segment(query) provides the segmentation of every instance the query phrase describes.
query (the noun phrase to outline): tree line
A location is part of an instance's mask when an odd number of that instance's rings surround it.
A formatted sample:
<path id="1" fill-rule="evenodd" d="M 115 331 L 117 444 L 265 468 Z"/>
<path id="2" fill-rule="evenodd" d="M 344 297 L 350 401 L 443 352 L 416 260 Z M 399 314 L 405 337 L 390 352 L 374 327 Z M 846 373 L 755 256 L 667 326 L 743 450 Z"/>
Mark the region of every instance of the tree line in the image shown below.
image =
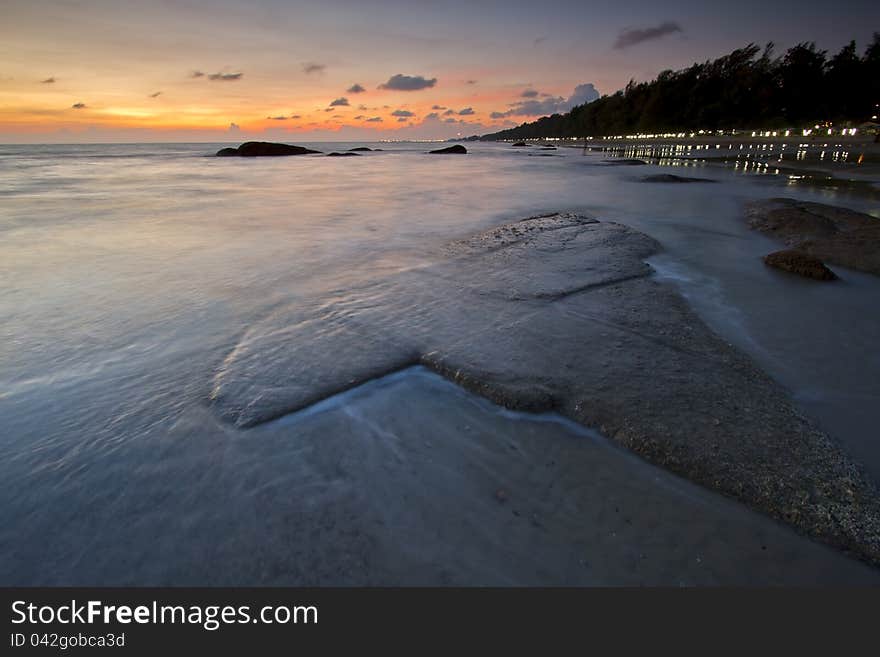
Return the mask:
<path id="1" fill-rule="evenodd" d="M 565 114 L 556 114 L 482 137 L 489 140 L 597 136 L 706 130 L 797 128 L 825 122 L 860 124 L 877 114 L 880 101 L 880 33 L 874 33 L 872 41 L 860 57 L 854 40 L 831 57 L 812 42 L 799 43 L 778 57 L 774 53 L 774 43 L 768 43 L 763 49 L 753 43 L 715 60 L 698 63 L 679 71 L 665 70 L 650 82 L 629 82 L 624 89 L 575 108 Z"/>

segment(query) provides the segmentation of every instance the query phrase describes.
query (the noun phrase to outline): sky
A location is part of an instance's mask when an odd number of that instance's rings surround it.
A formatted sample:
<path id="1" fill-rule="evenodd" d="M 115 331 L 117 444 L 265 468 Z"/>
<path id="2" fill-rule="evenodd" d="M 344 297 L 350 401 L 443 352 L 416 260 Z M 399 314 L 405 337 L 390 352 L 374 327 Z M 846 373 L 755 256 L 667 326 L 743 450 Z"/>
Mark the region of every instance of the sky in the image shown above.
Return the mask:
<path id="1" fill-rule="evenodd" d="M 720 56 L 751 42 L 775 41 L 779 50 L 807 40 L 833 52 L 853 38 L 861 51 L 880 26 L 880 2 L 855 0 L 848 2 L 745 0 L 727 3 L 698 0 L 596 2 L 591 0 L 449 0 L 429 2 L 414 0 L 0 0 L 0 143 L 275 140 L 288 142 L 399 139 L 442 139 L 496 131 L 615 92 L 631 80 L 649 80 L 661 71 Z"/>

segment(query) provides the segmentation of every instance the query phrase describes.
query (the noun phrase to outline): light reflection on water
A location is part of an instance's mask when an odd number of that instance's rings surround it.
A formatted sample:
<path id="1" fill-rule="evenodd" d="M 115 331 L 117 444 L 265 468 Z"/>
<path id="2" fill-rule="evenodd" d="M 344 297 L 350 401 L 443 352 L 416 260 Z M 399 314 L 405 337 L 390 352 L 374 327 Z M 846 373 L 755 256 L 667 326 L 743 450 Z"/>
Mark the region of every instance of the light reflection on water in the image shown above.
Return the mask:
<path id="1" fill-rule="evenodd" d="M 780 195 L 844 204 L 880 216 L 877 198 L 844 189 L 786 188 L 784 179 L 762 184 L 701 156 L 679 160 L 677 152 L 632 150 L 625 156 L 649 158 L 650 166 L 602 167 L 607 153 L 561 148 L 548 157 L 531 157 L 505 144 L 468 144 L 468 156 L 427 156 L 425 144 L 373 144 L 386 150 L 353 158 L 300 157 L 243 159 L 209 157 L 220 145 L 0 146 L 0 427 L 0 476 L 5 483 L 0 515 L 1 543 L 19 535 L 16 551 L 45 540 L 56 520 L 52 505 L 57 503 L 105 540 L 112 529 L 101 523 L 101 509 L 127 490 L 127 473 L 140 473 L 142 450 L 154 450 L 149 467 L 162 474 L 161 452 L 171 440 L 192 442 L 190 476 L 198 478 L 199 459 L 236 458 L 225 446 L 231 432 L 204 409 L 213 373 L 251 325 L 272 316 L 273 307 L 303 298 L 343 297 L 366 276 L 416 266 L 445 242 L 500 222 L 554 210 L 576 210 L 631 224 L 661 240 L 666 272 L 679 272 L 676 282 L 715 330 L 751 353 L 880 479 L 880 452 L 867 429 L 880 423 L 880 359 L 874 342 L 880 331 L 880 286 L 874 278 L 845 271 L 841 286 L 819 286 L 766 271 L 757 258 L 779 246 L 748 231 L 740 215 L 743 200 Z M 715 185 L 659 185 L 636 182 L 640 176 L 663 171 L 667 165 L 696 166 L 720 182 Z M 322 150 L 339 150 L 361 144 L 333 144 Z"/>

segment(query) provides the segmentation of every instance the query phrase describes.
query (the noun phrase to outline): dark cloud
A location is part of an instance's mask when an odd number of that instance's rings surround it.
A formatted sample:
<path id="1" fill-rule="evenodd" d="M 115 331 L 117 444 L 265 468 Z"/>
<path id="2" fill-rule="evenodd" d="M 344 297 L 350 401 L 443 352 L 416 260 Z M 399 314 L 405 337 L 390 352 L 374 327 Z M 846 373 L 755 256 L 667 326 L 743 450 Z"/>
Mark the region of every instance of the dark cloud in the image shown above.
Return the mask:
<path id="1" fill-rule="evenodd" d="M 379 122 L 383 122 L 383 120 L 382 118 L 377 116 L 378 117 L 373 117 L 366 120 L 368 122 L 374 122 L 378 123 Z"/>
<path id="2" fill-rule="evenodd" d="M 302 69 L 304 73 L 308 74 L 323 73 L 326 69 L 326 65 L 313 62 L 306 62 L 302 64 Z"/>
<path id="3" fill-rule="evenodd" d="M 205 73 L 201 71 L 197 70 L 194 70 L 190 75 L 191 78 L 200 78 L 205 76 Z"/>
<path id="4" fill-rule="evenodd" d="M 392 112 L 392 116 L 399 117 L 411 117 L 415 116 L 413 112 L 406 110 L 399 109 Z"/>
<path id="5" fill-rule="evenodd" d="M 458 120 L 453 118 L 452 118 L 445 119 L 444 123 L 457 123 L 458 121 Z"/>
<path id="6" fill-rule="evenodd" d="M 366 118 L 364 115 L 359 115 L 354 117 L 354 120 L 362 120 Z"/>
<path id="7" fill-rule="evenodd" d="M 425 121 L 434 120 L 439 120 L 440 117 L 438 113 L 434 112 L 432 112 L 425 116 Z"/>
<path id="8" fill-rule="evenodd" d="M 334 111 L 333 107 L 329 107 L 322 110 L 325 112 L 329 112 Z"/>
<path id="9" fill-rule="evenodd" d="M 149 95 L 150 98 L 156 98 L 162 94 L 162 91 L 158 91 L 154 93 Z"/>
<path id="10" fill-rule="evenodd" d="M 80 102 L 76 102 L 78 103 L 73 104 L 71 108 L 74 109 L 84 109 L 87 107 L 85 103 Z"/>
<path id="11" fill-rule="evenodd" d="M 330 103 L 330 107 L 334 107 L 349 106 L 350 104 L 347 98 L 341 97 L 334 100 Z"/>
<path id="12" fill-rule="evenodd" d="M 361 85 L 356 83 L 347 89 L 347 93 L 355 94 L 364 92 L 367 90 Z"/>
<path id="13" fill-rule="evenodd" d="M 451 109 L 447 109 L 443 114 L 445 116 L 447 116 L 455 114 L 455 111 Z"/>
<path id="14" fill-rule="evenodd" d="M 397 119 L 397 122 L 401 123 L 408 122 L 409 120 L 409 119 L 405 117 L 402 117 Z"/>
<path id="15" fill-rule="evenodd" d="M 437 105 L 433 105 L 431 109 L 434 110 L 446 110 L 447 108 L 448 107 Z"/>
<path id="16" fill-rule="evenodd" d="M 534 98 L 538 96 L 539 92 L 535 90 L 529 89 L 523 91 L 520 95 L 524 98 Z"/>
<path id="17" fill-rule="evenodd" d="M 42 84 L 52 84 L 56 82 L 56 80 L 54 77 L 50 77 L 41 81 Z"/>
<path id="18" fill-rule="evenodd" d="M 459 111 L 457 115 L 462 116 L 474 115 L 475 111 L 470 106 Z"/>
<path id="19" fill-rule="evenodd" d="M 476 80 L 471 79 L 466 81 L 466 84 L 470 85 L 474 85 L 477 84 L 477 80 Z"/>
<path id="20" fill-rule="evenodd" d="M 356 108 L 360 111 L 366 111 L 369 109 L 366 105 L 362 104 L 361 104 Z"/>
<path id="21" fill-rule="evenodd" d="M 212 81 L 238 81 L 243 77 L 243 73 L 240 72 L 236 73 L 225 73 L 220 72 L 208 75 L 208 79 Z"/>
<path id="22" fill-rule="evenodd" d="M 670 34 L 683 32 L 683 28 L 678 23 L 671 21 L 666 21 L 657 26 L 645 28 L 628 28 L 621 31 L 618 36 L 614 44 L 614 49 L 622 50 L 636 45 L 645 42 L 662 38 Z"/>
<path id="23" fill-rule="evenodd" d="M 301 115 L 291 115 L 291 117 L 289 118 L 296 120 L 296 119 L 300 119 L 302 118 Z"/>
<path id="24" fill-rule="evenodd" d="M 436 78 L 427 79 L 422 76 L 409 76 L 401 74 L 396 74 L 390 78 L 387 82 L 379 86 L 380 89 L 384 89 L 402 91 L 414 91 L 434 87 L 437 81 Z"/>
<path id="25" fill-rule="evenodd" d="M 268 116 L 267 119 L 277 121 L 284 121 L 288 120 L 288 116 Z"/>
<path id="26" fill-rule="evenodd" d="M 241 127 L 237 124 L 233 122 L 232 121 L 229 125 L 228 130 L 230 132 L 239 132 Z"/>
<path id="27" fill-rule="evenodd" d="M 492 112 L 489 118 L 498 119 L 513 116 L 542 116 L 569 111 L 576 106 L 591 102 L 598 99 L 600 95 L 592 83 L 586 83 L 577 86 L 569 98 L 546 96 L 541 101 L 525 95 L 525 91 L 521 95 L 530 99 L 509 104 L 511 109 L 505 112 Z"/>

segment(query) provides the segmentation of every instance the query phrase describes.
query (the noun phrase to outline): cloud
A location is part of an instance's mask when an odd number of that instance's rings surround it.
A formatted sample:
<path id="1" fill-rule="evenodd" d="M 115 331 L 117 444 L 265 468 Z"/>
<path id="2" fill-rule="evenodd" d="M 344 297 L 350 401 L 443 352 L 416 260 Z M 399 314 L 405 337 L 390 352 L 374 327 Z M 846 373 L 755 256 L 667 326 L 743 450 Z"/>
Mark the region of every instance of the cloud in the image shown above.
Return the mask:
<path id="1" fill-rule="evenodd" d="M 81 102 L 77 102 L 70 107 L 73 109 L 84 109 L 88 106 L 85 104 Z"/>
<path id="2" fill-rule="evenodd" d="M 297 115 L 291 115 L 291 117 L 289 118 L 296 120 L 296 119 L 300 119 L 302 118 L 301 115 L 295 114 Z"/>
<path id="3" fill-rule="evenodd" d="M 190 75 L 189 77 L 194 78 L 200 78 L 205 76 L 204 72 L 198 70 L 194 70 Z"/>
<path id="4" fill-rule="evenodd" d="M 526 92 L 520 95 L 529 99 L 514 102 L 509 105 L 510 109 L 505 112 L 492 112 L 489 118 L 496 119 L 506 118 L 512 116 L 542 116 L 570 111 L 573 107 L 594 101 L 601 96 L 592 83 L 586 83 L 577 86 L 569 98 L 547 96 L 541 95 L 543 99 L 539 101 L 532 96 L 526 96 Z"/>
<path id="5" fill-rule="evenodd" d="M 621 30 L 613 46 L 614 49 L 622 50 L 639 44 L 645 42 L 662 38 L 670 34 L 683 32 L 683 28 L 678 23 L 671 21 L 666 21 L 656 26 L 645 28 L 628 28 Z"/>
<path id="6" fill-rule="evenodd" d="M 309 74 L 323 73 L 326 69 L 326 65 L 313 62 L 306 62 L 302 64 L 302 69 L 304 73 Z"/>
<path id="7" fill-rule="evenodd" d="M 355 116 L 353 120 L 362 120 L 366 118 L 364 115 L 357 115 L 359 116 Z"/>
<path id="8" fill-rule="evenodd" d="M 458 121 L 458 120 L 453 118 L 452 118 L 445 119 L 444 123 L 457 123 Z"/>
<path id="9" fill-rule="evenodd" d="M 208 79 L 212 81 L 238 81 L 243 77 L 243 73 L 240 72 L 236 73 L 225 73 L 220 72 L 208 75 Z"/>
<path id="10" fill-rule="evenodd" d="M 470 106 L 459 111 L 457 115 L 462 116 L 474 115 L 475 111 Z"/>
<path id="11" fill-rule="evenodd" d="M 361 85 L 356 83 L 347 89 L 347 93 L 356 94 L 365 92 L 367 90 Z"/>
<path id="12" fill-rule="evenodd" d="M 380 89 L 384 89 L 402 91 L 415 91 L 424 89 L 434 87 L 437 81 L 436 78 L 427 79 L 422 76 L 409 76 L 401 74 L 397 74 L 389 78 L 387 82 L 379 86 Z"/>
<path id="13" fill-rule="evenodd" d="M 546 41 L 549 37 L 545 36 L 542 36 L 535 39 L 534 40 L 532 45 L 537 46 L 541 44 Z"/>
<path id="14" fill-rule="evenodd" d="M 162 91 L 158 91 L 154 93 L 149 95 L 150 98 L 156 98 L 162 94 Z"/>
<path id="15" fill-rule="evenodd" d="M 349 106 L 349 102 L 347 98 L 341 97 L 332 101 L 330 104 L 331 107 Z"/>
<path id="16" fill-rule="evenodd" d="M 425 116 L 424 120 L 426 121 L 433 120 L 439 120 L 440 117 L 438 113 L 434 112 L 432 112 Z"/>
<path id="17" fill-rule="evenodd" d="M 443 114 L 445 116 L 447 116 L 455 114 L 455 111 L 451 109 L 447 109 Z"/>
<path id="18" fill-rule="evenodd" d="M 231 122 L 228 128 L 228 132 L 239 132 L 241 127 L 237 124 L 233 122 Z"/>
<path id="19" fill-rule="evenodd" d="M 478 81 L 477 80 L 469 79 L 470 80 L 466 80 L 466 84 L 470 85 L 474 85 L 477 84 Z"/>
<path id="20" fill-rule="evenodd" d="M 409 121 L 409 119 L 405 117 L 401 117 L 396 120 L 400 123 Z"/>
<path id="21" fill-rule="evenodd" d="M 402 110 L 398 109 L 391 113 L 394 117 L 412 117 L 416 115 L 412 112 L 407 110 Z"/>
<path id="22" fill-rule="evenodd" d="M 376 123 L 383 122 L 383 118 L 376 116 L 378 117 L 373 117 L 366 120 L 368 122 L 372 122 Z"/>
<path id="23" fill-rule="evenodd" d="M 534 98 L 538 96 L 539 92 L 535 90 L 530 89 L 526 89 L 528 90 L 524 90 L 521 94 L 521 97 L 526 98 Z"/>
<path id="24" fill-rule="evenodd" d="M 433 105 L 431 109 L 434 110 L 446 110 L 447 108 L 448 107 L 437 105 Z"/>
<path id="25" fill-rule="evenodd" d="M 42 84 L 52 84 L 56 82 L 56 80 L 54 77 L 50 77 L 41 81 Z"/>
<path id="26" fill-rule="evenodd" d="M 288 116 L 267 116 L 266 118 L 270 120 L 279 121 L 284 121 L 288 120 Z"/>
<path id="27" fill-rule="evenodd" d="M 362 104 L 361 104 L 356 108 L 360 111 L 366 111 L 369 109 L 366 105 Z"/>

